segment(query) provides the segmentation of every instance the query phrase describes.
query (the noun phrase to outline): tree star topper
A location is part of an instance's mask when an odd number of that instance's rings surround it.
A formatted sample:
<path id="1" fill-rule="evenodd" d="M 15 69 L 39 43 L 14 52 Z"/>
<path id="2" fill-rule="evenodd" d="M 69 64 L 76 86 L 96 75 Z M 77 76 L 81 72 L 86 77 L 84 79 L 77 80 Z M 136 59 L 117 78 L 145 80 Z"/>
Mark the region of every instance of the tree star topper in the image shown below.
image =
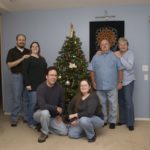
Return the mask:
<path id="1" fill-rule="evenodd" d="M 73 24 L 71 22 L 70 29 L 70 38 L 72 38 L 74 34 L 75 33 Z"/>

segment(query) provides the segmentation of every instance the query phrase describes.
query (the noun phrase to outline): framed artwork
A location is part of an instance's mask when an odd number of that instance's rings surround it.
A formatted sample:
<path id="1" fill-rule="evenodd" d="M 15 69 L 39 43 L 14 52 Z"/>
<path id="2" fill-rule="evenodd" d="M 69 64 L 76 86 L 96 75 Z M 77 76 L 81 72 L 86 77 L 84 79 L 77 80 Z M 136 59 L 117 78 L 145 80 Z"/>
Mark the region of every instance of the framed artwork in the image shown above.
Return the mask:
<path id="1" fill-rule="evenodd" d="M 117 42 L 120 37 L 124 37 L 124 23 L 125 25 L 124 21 L 98 21 L 94 22 L 90 22 L 90 41 L 89 39 L 90 43 L 90 52 L 89 50 L 90 54 L 90 60 L 91 60 L 93 56 L 96 52 L 96 51 L 100 49 L 99 42 L 100 41 L 104 39 L 108 39 L 111 45 L 111 50 L 113 51 L 117 51 L 118 47 L 117 49 Z"/>

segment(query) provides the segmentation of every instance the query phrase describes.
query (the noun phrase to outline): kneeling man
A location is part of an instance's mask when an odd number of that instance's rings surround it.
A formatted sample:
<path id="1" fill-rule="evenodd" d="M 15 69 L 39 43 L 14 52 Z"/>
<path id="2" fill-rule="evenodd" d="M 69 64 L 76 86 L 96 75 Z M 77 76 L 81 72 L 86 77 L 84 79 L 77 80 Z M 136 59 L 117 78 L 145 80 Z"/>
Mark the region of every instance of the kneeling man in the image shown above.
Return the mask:
<path id="1" fill-rule="evenodd" d="M 60 85 L 56 82 L 57 80 L 57 69 L 54 67 L 52 66 L 47 69 L 46 80 L 45 82 L 44 82 L 38 87 L 37 92 L 37 104 L 35 110 L 36 110 L 33 117 L 34 117 L 35 120 L 41 124 L 41 134 L 38 139 L 38 142 L 45 142 L 48 137 L 48 132 L 60 135 L 67 135 L 67 129 L 65 125 L 62 120 L 61 113 L 62 115 L 64 104 L 64 91 L 61 85 Z"/>

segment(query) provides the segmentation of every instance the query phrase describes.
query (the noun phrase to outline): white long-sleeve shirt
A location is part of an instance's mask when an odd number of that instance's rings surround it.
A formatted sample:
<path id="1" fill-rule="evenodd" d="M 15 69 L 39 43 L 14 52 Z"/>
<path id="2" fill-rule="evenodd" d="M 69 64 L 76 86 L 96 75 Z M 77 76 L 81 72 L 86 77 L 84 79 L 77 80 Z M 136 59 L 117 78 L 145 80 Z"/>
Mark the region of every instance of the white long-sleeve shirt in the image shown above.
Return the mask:
<path id="1" fill-rule="evenodd" d="M 130 83 L 134 80 L 135 80 L 134 69 L 134 55 L 132 51 L 128 50 L 120 59 L 122 64 L 124 68 L 123 75 L 123 84 L 124 86 L 129 84 Z"/>

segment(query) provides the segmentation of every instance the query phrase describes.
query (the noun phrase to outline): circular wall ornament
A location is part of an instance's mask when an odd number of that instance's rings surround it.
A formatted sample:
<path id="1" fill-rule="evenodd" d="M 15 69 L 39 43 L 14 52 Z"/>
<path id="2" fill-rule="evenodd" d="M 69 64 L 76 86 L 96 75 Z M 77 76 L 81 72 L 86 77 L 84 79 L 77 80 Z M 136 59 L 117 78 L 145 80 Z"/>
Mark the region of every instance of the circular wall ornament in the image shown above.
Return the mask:
<path id="1" fill-rule="evenodd" d="M 107 39 L 110 43 L 111 49 L 112 51 L 116 46 L 117 45 L 118 33 L 116 29 L 112 27 L 103 27 L 99 28 L 96 32 L 96 44 L 99 48 L 100 47 L 99 42 L 103 40 L 103 39 Z"/>

